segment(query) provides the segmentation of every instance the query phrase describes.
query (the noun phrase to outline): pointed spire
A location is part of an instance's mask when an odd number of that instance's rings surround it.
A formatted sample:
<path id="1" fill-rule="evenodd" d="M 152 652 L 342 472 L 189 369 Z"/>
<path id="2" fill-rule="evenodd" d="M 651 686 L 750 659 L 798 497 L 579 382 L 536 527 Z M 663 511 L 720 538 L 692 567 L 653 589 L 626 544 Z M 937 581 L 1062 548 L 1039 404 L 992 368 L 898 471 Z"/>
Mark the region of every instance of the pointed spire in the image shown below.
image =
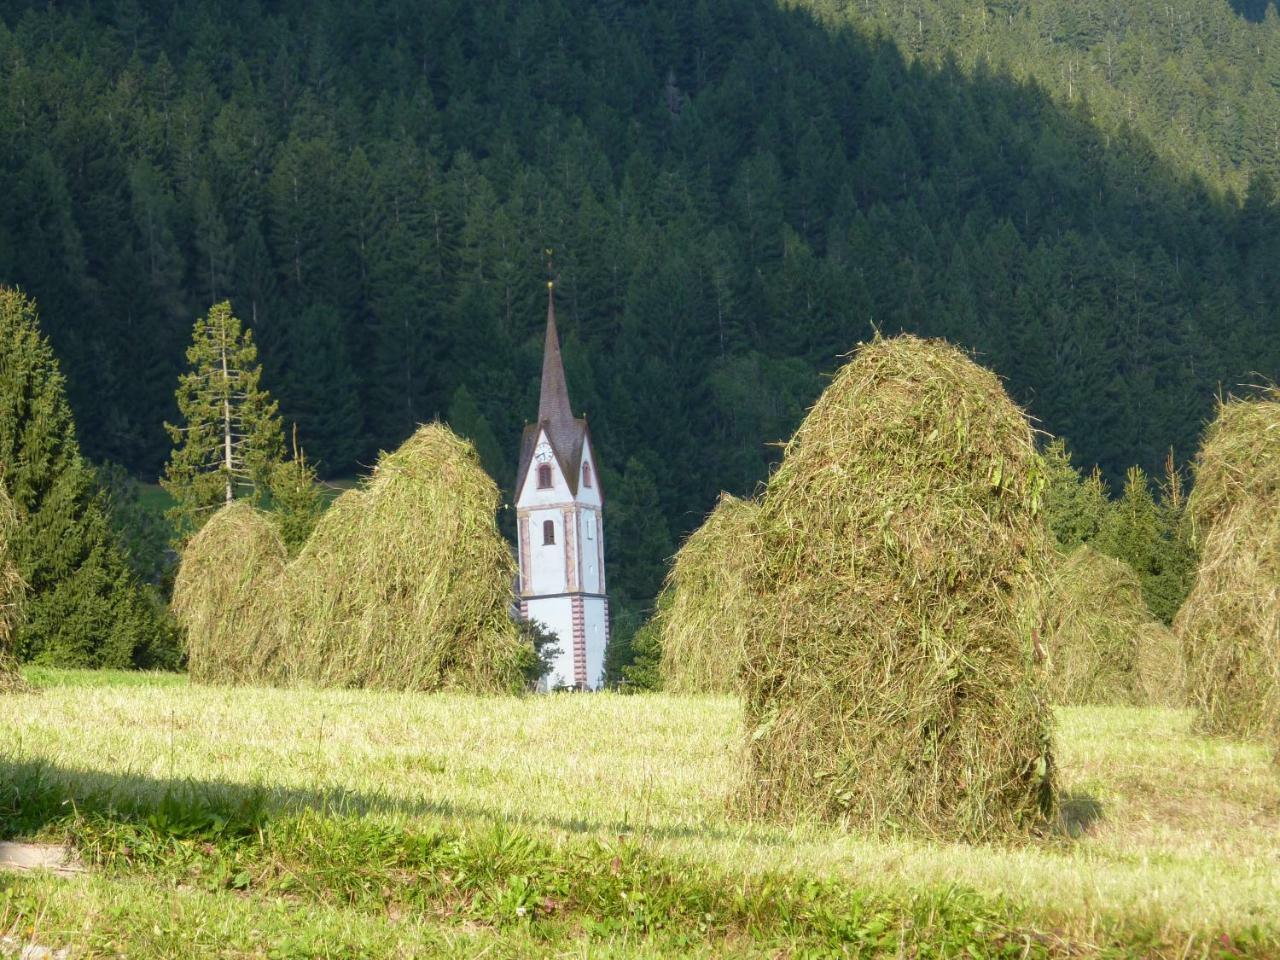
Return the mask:
<path id="1" fill-rule="evenodd" d="M 556 322 L 553 283 L 548 281 L 548 310 L 538 417 L 539 422 L 550 422 L 553 434 L 573 426 L 573 418 L 563 366 Z"/>

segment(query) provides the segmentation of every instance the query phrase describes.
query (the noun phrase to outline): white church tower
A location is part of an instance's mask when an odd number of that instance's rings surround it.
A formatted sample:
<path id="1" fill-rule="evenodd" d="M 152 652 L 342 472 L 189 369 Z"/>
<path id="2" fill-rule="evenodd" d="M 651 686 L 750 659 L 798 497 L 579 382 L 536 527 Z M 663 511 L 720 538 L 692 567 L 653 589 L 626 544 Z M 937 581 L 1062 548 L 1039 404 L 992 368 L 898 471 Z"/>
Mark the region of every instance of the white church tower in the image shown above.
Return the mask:
<path id="1" fill-rule="evenodd" d="M 522 617 L 539 621 L 558 636 L 560 653 L 548 679 L 549 685 L 595 690 L 602 685 L 609 616 L 605 582 L 601 487 L 587 421 L 572 416 L 556 325 L 553 285 L 549 283 L 547 324 L 537 422 L 524 428 L 516 487 L 520 605 Z"/>

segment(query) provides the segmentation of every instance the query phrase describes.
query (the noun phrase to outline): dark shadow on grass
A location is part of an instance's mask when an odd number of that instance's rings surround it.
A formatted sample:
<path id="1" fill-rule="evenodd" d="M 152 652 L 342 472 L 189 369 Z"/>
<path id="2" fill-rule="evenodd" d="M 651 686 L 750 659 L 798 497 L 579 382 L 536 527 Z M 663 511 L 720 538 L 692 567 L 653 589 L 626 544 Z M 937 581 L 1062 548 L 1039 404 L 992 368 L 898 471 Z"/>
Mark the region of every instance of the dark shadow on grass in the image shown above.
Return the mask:
<path id="1" fill-rule="evenodd" d="M 336 789 L 305 789 L 189 779 L 170 779 L 69 768 L 43 762 L 0 759 L 0 840 L 33 836 L 44 828 L 86 814 L 114 821 L 145 824 L 160 832 L 179 836 L 203 834 L 213 824 L 223 824 L 217 829 L 251 833 L 274 817 L 310 810 L 338 817 L 378 814 L 433 818 L 460 825 L 511 825 L 552 830 L 570 834 L 666 839 L 734 839 L 739 832 L 721 827 L 685 826 L 655 826 L 622 821 L 536 815 L 499 815 L 487 807 Z M 761 834 L 754 841 L 765 846 L 784 844 L 784 839 Z"/>
<path id="2" fill-rule="evenodd" d="M 1055 833 L 1071 838 L 1078 838 L 1089 832 L 1093 825 L 1103 817 L 1104 809 L 1101 801 L 1087 792 L 1079 791 L 1067 791 L 1060 797 L 1058 818 L 1055 824 Z"/>

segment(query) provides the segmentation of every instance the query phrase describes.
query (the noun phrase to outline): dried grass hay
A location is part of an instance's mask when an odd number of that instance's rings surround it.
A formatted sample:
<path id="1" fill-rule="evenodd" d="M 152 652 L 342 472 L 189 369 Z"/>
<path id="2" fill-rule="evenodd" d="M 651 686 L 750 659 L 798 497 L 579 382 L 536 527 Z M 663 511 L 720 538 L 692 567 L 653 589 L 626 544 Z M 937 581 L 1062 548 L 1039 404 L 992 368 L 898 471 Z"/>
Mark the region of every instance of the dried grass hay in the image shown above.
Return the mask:
<path id="1" fill-rule="evenodd" d="M 759 505 L 725 494 L 700 528 L 691 534 L 675 557 L 665 585 L 656 620 L 662 651 L 661 671 L 664 690 L 676 693 L 733 693 L 739 689 L 744 647 L 751 613 L 750 580 L 760 556 L 754 523 Z"/>
<path id="2" fill-rule="evenodd" d="M 23 622 L 27 588 L 13 559 L 11 546 L 18 522 L 17 514 L 7 493 L 0 486 L 0 694 L 26 688 L 18 671 L 15 648 L 17 632 Z"/>
<path id="3" fill-rule="evenodd" d="M 1270 743 L 1280 756 L 1280 390 L 1273 388 L 1247 398 L 1232 398 L 1220 404 L 1217 417 L 1209 427 L 1195 465 L 1195 484 L 1189 502 L 1193 525 L 1203 550 L 1195 584 L 1174 622 L 1185 654 L 1187 693 L 1205 732 Z"/>
<path id="4" fill-rule="evenodd" d="M 1030 425 L 995 376 L 946 343 L 903 336 L 864 344 L 824 392 L 786 448 L 784 460 L 768 485 L 757 520 L 762 553 L 744 663 L 747 772 L 745 798 L 751 812 L 772 816 L 812 815 L 869 830 L 900 829 L 937 836 L 976 838 L 1042 825 L 1052 806 L 1051 714 L 1032 646 L 1051 547 L 1037 507 L 1045 483 Z"/>
<path id="5" fill-rule="evenodd" d="M 1051 582 L 1047 599 L 1043 642 L 1047 652 L 1048 689 L 1052 702 L 1059 704 L 1137 705 L 1177 702 L 1180 671 L 1175 637 L 1165 627 L 1154 620 L 1143 599 L 1140 582 L 1129 565 L 1084 545 L 1076 549 L 1058 565 Z M 1165 670 L 1162 683 L 1155 675 Z"/>
<path id="6" fill-rule="evenodd" d="M 171 609 L 186 629 L 188 668 L 192 681 L 203 683 L 240 683 L 271 680 L 280 674 L 281 616 L 279 594 L 288 553 L 273 518 L 243 501 L 235 501 L 216 512 L 186 546 L 175 582 Z"/>
<path id="7" fill-rule="evenodd" d="M 325 514 L 296 558 L 284 563 L 284 548 L 266 516 L 235 504 L 223 510 L 190 545 L 183 558 L 183 594 L 175 606 L 190 635 L 193 677 L 223 681 L 425 690 L 452 688 L 481 693 L 517 690 L 527 652 L 510 614 L 515 562 L 494 521 L 499 495 L 494 482 L 485 474 L 471 445 L 437 423 L 421 428 L 396 452 L 382 457 L 367 485 L 344 493 Z M 248 517 L 258 549 L 253 572 L 240 581 L 218 572 L 237 538 L 227 513 Z M 217 608 L 229 602 L 228 623 L 217 624 Z M 197 666 L 198 649 L 205 660 L 218 663 Z"/>

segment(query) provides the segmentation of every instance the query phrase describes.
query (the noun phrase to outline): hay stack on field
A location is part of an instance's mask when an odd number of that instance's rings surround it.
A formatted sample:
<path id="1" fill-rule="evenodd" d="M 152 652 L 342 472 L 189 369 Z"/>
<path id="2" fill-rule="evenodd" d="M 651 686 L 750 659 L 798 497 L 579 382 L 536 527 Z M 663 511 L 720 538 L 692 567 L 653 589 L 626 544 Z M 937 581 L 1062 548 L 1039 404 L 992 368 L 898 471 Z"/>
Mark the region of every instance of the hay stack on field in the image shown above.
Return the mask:
<path id="1" fill-rule="evenodd" d="M 263 681 L 278 674 L 283 621 L 279 597 L 281 577 L 288 553 L 273 518 L 243 501 L 235 501 L 216 512 L 185 548 L 174 586 L 172 610 L 186 629 L 188 668 L 193 681 L 205 683 L 229 683 Z"/>
<path id="2" fill-rule="evenodd" d="M 661 671 L 664 690 L 679 693 L 736 693 L 751 607 L 748 597 L 749 579 L 759 558 L 754 523 L 759 505 L 725 494 L 701 527 L 690 536 L 675 557 L 665 585 L 657 619 L 662 652 Z"/>
<path id="3" fill-rule="evenodd" d="M 1152 620 L 1138 628 L 1138 651 L 1136 689 L 1140 704 L 1152 706 L 1180 707 L 1186 704 L 1185 685 L 1185 672 L 1181 642 L 1177 634 L 1159 620 Z"/>
<path id="4" fill-rule="evenodd" d="M 1085 544 L 1059 564 L 1050 583 L 1042 638 L 1047 652 L 1048 691 L 1051 701 L 1059 704 L 1142 705 L 1154 702 L 1166 703 L 1177 699 L 1181 664 L 1172 634 L 1152 617 L 1144 601 L 1138 577 L 1126 563 L 1100 553 Z"/>
<path id="5" fill-rule="evenodd" d="M 383 456 L 366 486 L 343 494 L 327 511 L 298 555 L 286 564 L 284 544 L 269 517 L 239 503 L 222 509 L 190 544 L 184 555 L 175 595 L 175 611 L 187 629 L 193 679 L 209 681 L 429 690 L 446 687 L 481 692 L 517 690 L 527 651 L 509 614 L 514 563 L 494 521 L 499 491 L 480 466 L 473 447 L 439 424 L 422 427 L 396 452 Z"/>
<path id="6" fill-rule="evenodd" d="M 0 693 L 16 691 L 25 688 L 18 671 L 15 652 L 16 634 L 23 621 L 26 593 L 26 585 L 21 577 L 11 552 L 11 546 L 18 522 L 17 516 L 11 501 L 4 489 L 0 486 Z"/>
<path id="7" fill-rule="evenodd" d="M 472 446 L 441 425 L 424 426 L 396 452 L 382 458 L 365 488 L 344 493 L 325 515 L 287 572 L 288 648 L 291 668 L 298 679 L 325 685 L 430 690 L 448 686 L 479 692 L 517 689 L 524 646 L 510 612 L 515 567 L 511 552 L 495 526 L 499 490 L 482 468 Z"/>
<path id="8" fill-rule="evenodd" d="M 1050 546 L 1037 508 L 1044 481 L 1030 426 L 995 376 L 946 343 L 905 336 L 864 344 L 824 392 L 786 448 L 784 460 L 768 484 L 757 521 L 763 558 L 747 618 L 750 628 L 744 664 L 748 804 L 754 813 L 787 816 L 811 814 L 867 829 L 905 829 L 938 836 L 981 837 L 1040 824 L 1052 804 L 1051 714 L 1032 652 Z"/>
<path id="9" fill-rule="evenodd" d="M 1202 553 L 1196 581 L 1174 623 L 1185 654 L 1187 697 L 1199 710 L 1201 727 L 1211 733 L 1269 742 L 1280 751 L 1280 390 L 1273 388 L 1253 398 L 1228 400 L 1220 405 L 1217 418 L 1209 428 L 1195 465 L 1195 484 L 1188 505 Z"/>

